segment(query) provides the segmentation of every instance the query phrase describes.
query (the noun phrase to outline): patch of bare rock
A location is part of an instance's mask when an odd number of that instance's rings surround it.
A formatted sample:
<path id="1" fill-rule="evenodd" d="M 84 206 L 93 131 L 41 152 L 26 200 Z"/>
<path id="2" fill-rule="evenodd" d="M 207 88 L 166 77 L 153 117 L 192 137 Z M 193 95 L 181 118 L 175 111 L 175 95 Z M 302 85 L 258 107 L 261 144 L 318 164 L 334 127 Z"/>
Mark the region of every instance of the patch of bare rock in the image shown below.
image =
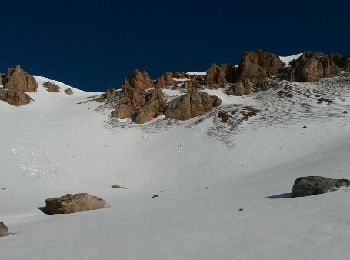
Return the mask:
<path id="1" fill-rule="evenodd" d="M 9 234 L 8 231 L 8 227 L 2 222 L 0 222 L 0 237 L 3 237 L 8 235 Z"/>
<path id="2" fill-rule="evenodd" d="M 73 90 L 70 88 L 66 88 L 68 89 L 65 89 L 64 93 L 65 91 L 65 94 L 69 95 L 73 95 Z"/>
<path id="3" fill-rule="evenodd" d="M 350 180 L 346 179 L 335 179 L 318 176 L 309 176 L 305 177 L 301 177 L 296 179 L 292 189 L 292 197 L 303 197 L 313 195 L 317 195 L 329 192 L 333 192 L 337 190 L 342 187 L 346 187 L 350 186 Z"/>
<path id="4" fill-rule="evenodd" d="M 60 92 L 60 87 L 57 85 L 51 82 L 47 81 L 48 82 L 44 82 L 43 85 L 49 93 L 50 92 Z"/>
<path id="5" fill-rule="evenodd" d="M 205 92 L 195 91 L 182 96 L 178 97 L 174 99 L 169 103 L 165 112 L 165 117 L 175 119 L 182 120 L 186 120 L 190 118 L 198 116 L 210 111 L 214 108 L 219 106 L 221 104 L 221 100 L 217 96 L 211 95 Z"/>
<path id="6" fill-rule="evenodd" d="M 149 121 L 156 117 L 161 113 L 164 112 L 165 105 L 165 101 L 163 93 L 161 89 L 153 89 L 154 86 L 147 72 L 142 72 L 135 70 L 131 76 L 127 79 L 125 81 L 122 87 L 122 92 L 121 96 L 122 102 L 118 104 L 114 111 L 112 112 L 112 116 L 122 119 L 127 118 L 132 118 L 134 122 L 139 123 L 144 123 Z"/>
<path id="7" fill-rule="evenodd" d="M 69 194 L 65 195 L 59 198 L 49 198 L 45 200 L 46 206 L 41 209 L 44 213 L 49 215 L 62 214 L 68 214 L 85 211 L 94 210 L 108 207 L 106 201 L 101 198 L 84 193 L 74 194 L 75 195 Z"/>
<path id="8" fill-rule="evenodd" d="M 32 76 L 25 71 L 18 65 L 14 68 L 9 68 L 7 72 L 2 77 L 2 83 L 3 87 L 0 91 L 0 99 L 5 102 L 9 103 L 11 105 L 19 106 L 28 104 L 33 100 L 24 92 L 37 92 L 38 85 L 33 76 Z"/>

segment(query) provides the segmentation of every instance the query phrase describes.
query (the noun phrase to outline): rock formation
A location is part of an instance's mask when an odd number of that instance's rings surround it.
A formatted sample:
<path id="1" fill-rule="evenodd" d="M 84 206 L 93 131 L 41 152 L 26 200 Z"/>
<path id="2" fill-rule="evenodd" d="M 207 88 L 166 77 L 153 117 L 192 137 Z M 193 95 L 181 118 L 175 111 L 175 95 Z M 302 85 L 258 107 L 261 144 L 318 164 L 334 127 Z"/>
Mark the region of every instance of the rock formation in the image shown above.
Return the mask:
<path id="1" fill-rule="evenodd" d="M 114 88 L 107 88 L 105 91 L 105 98 L 108 100 L 112 99 L 115 95 L 116 93 L 116 89 Z"/>
<path id="2" fill-rule="evenodd" d="M 337 190 L 341 187 L 348 186 L 350 186 L 350 180 L 344 179 L 337 179 L 327 178 L 319 176 L 307 176 L 309 177 L 304 177 L 298 178 L 296 179 L 292 189 L 292 196 L 295 197 L 302 197 L 306 196 L 322 194 L 328 192 L 332 192 Z"/>
<path id="3" fill-rule="evenodd" d="M 34 77 L 30 75 L 26 72 L 18 65 L 14 68 L 9 68 L 7 73 L 3 76 L 2 83 L 2 84 L 6 89 L 10 90 L 14 90 L 20 92 L 36 92 L 38 87 L 38 85 Z"/>
<path id="4" fill-rule="evenodd" d="M 227 83 L 226 76 L 226 70 L 224 66 L 219 66 L 215 64 L 214 64 L 207 70 L 206 75 L 206 79 L 208 87 L 209 86 L 217 87 L 225 87 L 226 83 Z"/>
<path id="5" fill-rule="evenodd" d="M 0 237 L 3 237 L 8 235 L 8 227 L 2 222 L 0 222 Z"/>
<path id="6" fill-rule="evenodd" d="M 123 102 L 122 102 L 116 106 L 115 111 L 112 112 L 112 116 L 122 119 L 125 118 L 131 118 L 134 122 L 139 123 L 145 123 L 151 120 L 156 117 L 162 112 L 164 111 L 165 102 L 163 94 L 161 89 L 148 90 L 153 87 L 153 85 L 147 73 L 142 71 L 142 73 L 137 70 L 135 70 L 133 74 L 126 80 L 122 87 Z"/>
<path id="7" fill-rule="evenodd" d="M 125 82 L 123 86 L 123 88 L 131 88 L 140 93 L 141 92 L 152 87 L 153 87 L 152 81 L 151 80 L 147 72 L 141 72 L 137 70 L 134 70 L 133 74 L 125 80 Z"/>
<path id="8" fill-rule="evenodd" d="M 108 207 L 107 203 L 103 199 L 90 195 L 86 193 L 81 193 L 73 195 L 69 194 L 63 196 L 59 198 L 50 198 L 45 200 L 46 206 L 41 210 L 45 213 L 49 215 L 60 214 L 67 214 L 84 211 L 93 210 L 104 208 Z"/>
<path id="9" fill-rule="evenodd" d="M 256 50 L 251 52 L 245 52 L 241 61 L 238 68 L 239 76 L 243 79 L 257 80 L 266 78 L 274 76 L 278 74 L 283 68 L 284 64 L 277 55 L 273 54 L 274 53 L 265 52 L 261 50 Z"/>
<path id="10" fill-rule="evenodd" d="M 153 90 L 148 93 L 145 94 L 145 98 L 144 105 L 141 109 L 137 111 L 134 117 L 134 121 L 138 124 L 142 124 L 147 122 L 158 116 L 159 114 L 164 112 L 166 106 L 164 96 L 161 90 L 157 89 L 159 90 Z"/>
<path id="11" fill-rule="evenodd" d="M 9 68 L 7 73 L 2 76 L 2 83 L 3 87 L 0 91 L 0 100 L 4 101 L 12 105 L 19 106 L 28 104 L 33 100 L 24 92 L 36 92 L 38 86 L 33 76 L 30 75 L 26 72 L 18 65 L 14 68 Z"/>
<path id="12" fill-rule="evenodd" d="M 69 95 L 73 95 L 73 90 L 70 88 L 66 88 L 68 89 L 65 89 L 64 93 L 65 91 L 65 94 Z"/>
<path id="13" fill-rule="evenodd" d="M 309 82 L 313 82 L 317 81 L 322 78 L 336 76 L 341 70 L 341 68 L 346 66 L 343 59 L 340 55 L 326 55 L 321 52 L 306 52 L 297 59 L 291 62 L 291 66 L 289 79 L 290 81 Z"/>
<path id="14" fill-rule="evenodd" d="M 31 97 L 30 96 L 23 92 L 17 91 L 12 89 L 8 90 L 7 89 L 4 89 L 0 90 L 0 100 L 4 101 L 11 105 L 17 106 L 29 104 L 32 100 L 33 101 Z"/>
<path id="15" fill-rule="evenodd" d="M 186 120 L 193 117 L 201 115 L 211 110 L 215 107 L 219 106 L 221 104 L 221 100 L 216 96 L 210 96 L 205 92 L 201 92 L 195 91 L 179 97 L 174 99 L 169 103 L 165 112 L 166 118 L 171 118 L 181 120 Z"/>
<path id="16" fill-rule="evenodd" d="M 154 84 L 156 88 L 165 88 L 173 86 L 175 82 L 174 83 L 173 77 L 173 73 L 171 72 L 166 72 L 165 74 L 160 77 L 160 78 L 156 80 Z"/>
<path id="17" fill-rule="evenodd" d="M 43 85 L 49 93 L 50 92 L 58 92 L 60 91 L 60 87 L 57 85 L 51 82 L 47 81 L 48 82 L 44 82 Z"/>

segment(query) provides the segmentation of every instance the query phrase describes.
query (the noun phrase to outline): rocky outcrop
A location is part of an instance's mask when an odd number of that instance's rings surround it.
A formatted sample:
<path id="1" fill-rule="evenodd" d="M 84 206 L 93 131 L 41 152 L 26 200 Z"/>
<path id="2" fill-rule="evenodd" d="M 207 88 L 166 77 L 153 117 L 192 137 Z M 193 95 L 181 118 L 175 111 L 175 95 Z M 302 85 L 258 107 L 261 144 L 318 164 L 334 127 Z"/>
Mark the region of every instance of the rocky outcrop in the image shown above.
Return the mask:
<path id="1" fill-rule="evenodd" d="M 145 94 L 145 98 L 144 105 L 141 109 L 136 112 L 134 118 L 134 122 L 138 124 L 142 124 L 147 122 L 158 116 L 159 114 L 164 112 L 166 104 L 165 101 L 164 96 L 161 90 L 157 89 L 155 90 L 149 91 L 151 92 Z"/>
<path id="2" fill-rule="evenodd" d="M 182 120 L 186 120 L 190 118 L 198 116 L 210 111 L 215 107 L 219 106 L 221 104 L 221 100 L 216 96 L 210 96 L 205 92 L 201 92 L 195 91 L 182 96 L 178 97 L 174 99 L 169 103 L 165 112 L 166 119 L 167 118 Z"/>
<path id="3" fill-rule="evenodd" d="M 226 67 L 222 66 L 219 66 L 215 64 L 212 64 L 206 72 L 206 81 L 209 86 L 220 87 L 225 87 L 226 83 L 227 83 L 226 76 Z"/>
<path id="4" fill-rule="evenodd" d="M 145 123 L 151 120 L 156 117 L 161 113 L 164 112 L 165 102 L 163 94 L 161 90 L 157 88 L 152 90 L 148 90 L 153 87 L 153 85 L 147 73 L 142 71 L 142 73 L 137 70 L 135 70 L 133 74 L 126 80 L 122 87 L 122 97 L 123 101 L 116 106 L 115 111 L 112 112 L 112 116 L 120 119 L 127 118 L 131 118 L 135 122 L 139 124 Z"/>
<path id="5" fill-rule="evenodd" d="M 116 89 L 114 88 L 107 88 L 105 91 L 105 98 L 108 100 L 110 100 L 114 98 L 116 94 Z"/>
<path id="6" fill-rule="evenodd" d="M 2 222 L 0 222 L 0 237 L 3 237 L 8 235 L 8 227 Z"/>
<path id="7" fill-rule="evenodd" d="M 301 197 L 313 195 L 324 194 L 322 193 L 332 192 L 337 190 L 341 187 L 348 186 L 350 186 L 350 180 L 344 179 L 337 179 L 327 178 L 319 176 L 307 176 L 309 177 L 304 177 L 298 178 L 296 179 L 292 189 L 292 197 Z"/>
<path id="8" fill-rule="evenodd" d="M 277 75 L 283 68 L 284 64 L 278 56 L 272 53 L 261 51 L 263 50 L 257 50 L 250 52 L 245 52 L 241 61 L 238 68 L 238 72 L 241 79 L 249 79 L 252 81 L 263 79 Z"/>
<path id="9" fill-rule="evenodd" d="M 33 76 L 30 75 L 26 72 L 18 65 L 14 68 L 9 68 L 7 73 L 2 76 L 2 81 L 3 87 L 0 91 L 0 100 L 4 101 L 12 105 L 18 106 L 23 105 L 29 104 L 32 100 L 25 92 L 33 92 L 37 91 L 38 86 Z"/>
<path id="10" fill-rule="evenodd" d="M 265 90 L 276 85 L 276 81 L 271 79 L 278 78 L 283 71 L 285 65 L 278 56 L 272 53 L 261 51 L 263 50 L 257 50 L 250 52 L 245 52 L 241 61 L 238 68 L 228 67 L 226 74 L 226 78 L 227 78 L 229 82 L 235 83 L 226 90 L 228 94 L 241 96 L 256 91 Z"/>
<path id="11" fill-rule="evenodd" d="M 25 93 L 11 89 L 10 90 L 6 89 L 0 89 L 0 100 L 4 101 L 11 105 L 17 106 L 29 104 L 32 100 L 33 101 L 31 97 Z"/>
<path id="12" fill-rule="evenodd" d="M 333 55 L 326 55 L 320 52 L 306 52 L 301 56 L 295 60 L 290 63 L 291 65 L 289 77 L 289 81 L 308 82 L 313 82 L 317 81 L 322 78 L 336 76 L 340 72 L 342 67 L 346 67 L 343 63 L 343 58 L 339 55 L 331 54 Z"/>
<path id="13" fill-rule="evenodd" d="M 131 106 L 127 104 L 120 104 L 114 109 L 116 110 L 112 111 L 112 116 L 116 118 L 123 119 L 130 118 L 132 115 L 133 111 Z"/>
<path id="14" fill-rule="evenodd" d="M 108 207 L 107 203 L 103 199 L 90 195 L 86 193 L 81 193 L 73 195 L 69 194 L 63 196 L 59 198 L 50 198 L 45 200 L 46 206 L 41 210 L 45 213 L 49 215 L 60 214 L 69 214 L 77 212 L 93 210 L 104 208 Z"/>
<path id="15" fill-rule="evenodd" d="M 64 93 L 65 91 L 65 94 L 69 95 L 73 95 L 73 90 L 70 88 L 66 88 L 68 89 L 65 89 Z"/>
<path id="16" fill-rule="evenodd" d="M 152 82 L 147 72 L 141 72 L 137 70 L 134 70 L 133 74 L 125 80 L 123 87 L 124 88 L 130 88 L 135 90 L 135 91 L 140 93 L 147 89 L 152 88 L 153 86 Z"/>
<path id="17" fill-rule="evenodd" d="M 18 64 L 15 68 L 9 68 L 7 73 L 3 76 L 2 83 L 2 84 L 6 89 L 10 90 L 14 90 L 18 92 L 36 92 L 38 87 L 38 85 L 34 77 L 29 74 L 22 69 Z"/>
<path id="18" fill-rule="evenodd" d="M 171 72 L 166 72 L 165 74 L 160 77 L 160 78 L 156 80 L 154 84 L 156 88 L 165 88 L 173 86 L 175 82 L 174 83 L 173 77 L 173 73 Z"/>
<path id="19" fill-rule="evenodd" d="M 60 87 L 57 85 L 51 82 L 47 81 L 48 82 L 44 82 L 43 85 L 49 93 L 50 92 L 58 92 L 60 91 Z"/>

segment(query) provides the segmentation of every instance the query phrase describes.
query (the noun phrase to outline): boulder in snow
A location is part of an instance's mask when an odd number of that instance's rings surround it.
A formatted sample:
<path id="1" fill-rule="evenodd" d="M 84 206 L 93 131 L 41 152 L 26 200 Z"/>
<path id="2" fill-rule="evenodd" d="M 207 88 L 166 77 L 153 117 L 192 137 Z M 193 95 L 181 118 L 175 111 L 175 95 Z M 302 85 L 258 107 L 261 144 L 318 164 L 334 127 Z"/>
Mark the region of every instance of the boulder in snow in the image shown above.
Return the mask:
<path id="1" fill-rule="evenodd" d="M 58 92 L 60 91 L 60 87 L 57 85 L 49 81 L 45 82 L 44 81 L 43 85 L 49 93 L 50 92 Z"/>
<path id="2" fill-rule="evenodd" d="M 301 197 L 313 195 L 324 194 L 322 193 L 332 192 L 337 190 L 341 187 L 348 186 L 350 186 L 350 180 L 346 179 L 337 179 L 327 178 L 319 176 L 308 176 L 306 177 L 301 177 L 296 179 L 292 189 L 292 197 Z"/>
<path id="3" fill-rule="evenodd" d="M 17 106 L 29 104 L 32 100 L 32 99 L 30 96 L 23 92 L 14 90 L 15 89 L 0 89 L 0 100 L 1 100 L 8 103 L 8 104 Z"/>
<path id="4" fill-rule="evenodd" d="M 70 88 L 66 88 L 68 89 L 65 89 L 64 93 L 65 91 L 65 94 L 69 95 L 73 95 L 73 90 Z"/>
<path id="5" fill-rule="evenodd" d="M 165 112 L 165 117 L 181 120 L 186 120 L 190 118 L 198 116 L 210 111 L 215 107 L 219 106 L 221 103 L 221 99 L 214 95 L 210 96 L 207 92 L 201 92 L 195 91 L 179 97 L 174 99 L 169 103 Z"/>
<path id="6" fill-rule="evenodd" d="M 3 237 L 8 235 L 8 227 L 2 222 L 0 222 L 0 237 Z"/>
<path id="7" fill-rule="evenodd" d="M 25 71 L 18 65 L 14 68 L 9 68 L 6 74 L 3 76 L 2 81 L 2 85 L 3 85 L 5 89 L 14 90 L 18 92 L 36 92 L 38 87 L 38 85 L 34 77 L 29 74 Z"/>
<path id="8" fill-rule="evenodd" d="M 45 213 L 49 215 L 60 214 L 67 214 L 84 211 L 93 210 L 104 208 L 108 207 L 107 203 L 101 198 L 96 197 L 85 193 L 73 194 L 75 195 L 69 194 L 65 195 L 59 198 L 50 198 L 45 200 L 46 206 L 41 210 Z"/>

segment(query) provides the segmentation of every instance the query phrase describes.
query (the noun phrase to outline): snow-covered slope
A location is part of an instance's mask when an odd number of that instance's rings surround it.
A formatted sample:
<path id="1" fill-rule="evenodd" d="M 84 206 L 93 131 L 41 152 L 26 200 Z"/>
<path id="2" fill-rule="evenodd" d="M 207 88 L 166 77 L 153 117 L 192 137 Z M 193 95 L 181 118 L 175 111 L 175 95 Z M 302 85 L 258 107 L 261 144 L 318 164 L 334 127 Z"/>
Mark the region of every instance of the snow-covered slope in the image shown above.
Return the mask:
<path id="1" fill-rule="evenodd" d="M 4 221 L 15 234 L 0 239 L 0 259 L 216 259 L 349 259 L 348 242 L 350 238 L 350 192 L 346 189 L 324 195 L 293 199 L 288 196 L 295 178 L 308 175 L 350 178 L 348 159 L 350 155 L 350 133 L 349 116 L 343 112 L 350 108 L 350 88 L 347 79 L 339 78 L 313 84 L 285 83 L 282 89 L 289 86 L 288 91 L 293 94 L 293 98 L 279 98 L 275 89 L 242 97 L 226 96 L 222 90 L 205 90 L 220 97 L 224 102 L 219 110 L 240 109 L 248 104 L 262 111 L 255 117 L 236 125 L 234 119 L 229 126 L 219 122 L 214 112 L 187 122 L 168 124 L 160 120 L 141 126 L 109 120 L 109 111 L 90 99 L 95 94 L 74 90 L 75 94 L 69 97 L 63 93 L 48 93 L 40 86 L 38 93 L 31 94 L 35 101 L 27 106 L 15 107 L 0 101 L 1 134 L 0 139 L 0 221 Z M 84 191 L 102 197 L 110 204 L 111 208 L 68 215 L 45 216 L 39 209 L 46 198 Z M 319 95 L 332 98 L 333 103 L 328 104 L 316 102 Z M 182 94 L 175 91 L 167 90 L 167 96 Z M 128 189 L 111 189 L 115 183 Z M 35 77 L 41 85 L 45 79 Z M 150 198 L 157 193 L 159 198 Z"/>
<path id="2" fill-rule="evenodd" d="M 298 54 L 286 56 L 281 56 L 279 57 L 282 61 L 283 62 L 285 63 L 287 67 L 291 64 L 289 63 L 294 60 L 299 58 L 303 53 L 300 53 Z"/>

